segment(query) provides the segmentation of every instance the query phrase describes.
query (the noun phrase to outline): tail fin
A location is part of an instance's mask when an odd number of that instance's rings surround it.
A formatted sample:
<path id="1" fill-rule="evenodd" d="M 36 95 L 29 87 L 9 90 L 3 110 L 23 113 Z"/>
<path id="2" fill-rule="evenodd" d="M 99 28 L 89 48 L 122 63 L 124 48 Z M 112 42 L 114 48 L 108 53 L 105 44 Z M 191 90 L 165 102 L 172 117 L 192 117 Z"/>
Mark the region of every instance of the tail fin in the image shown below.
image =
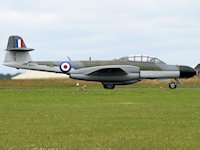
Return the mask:
<path id="1" fill-rule="evenodd" d="M 17 48 L 26 48 L 26 46 L 23 40 L 20 36 L 10 36 L 8 42 L 7 46 L 7 50 L 9 50 Z"/>
<path id="2" fill-rule="evenodd" d="M 19 36 L 10 36 L 8 42 L 7 46 L 6 53 L 4 61 L 5 63 L 10 62 L 27 62 L 32 60 L 30 55 L 29 52 L 30 51 L 31 51 L 34 49 L 26 48 L 26 46 L 23 39 Z"/>

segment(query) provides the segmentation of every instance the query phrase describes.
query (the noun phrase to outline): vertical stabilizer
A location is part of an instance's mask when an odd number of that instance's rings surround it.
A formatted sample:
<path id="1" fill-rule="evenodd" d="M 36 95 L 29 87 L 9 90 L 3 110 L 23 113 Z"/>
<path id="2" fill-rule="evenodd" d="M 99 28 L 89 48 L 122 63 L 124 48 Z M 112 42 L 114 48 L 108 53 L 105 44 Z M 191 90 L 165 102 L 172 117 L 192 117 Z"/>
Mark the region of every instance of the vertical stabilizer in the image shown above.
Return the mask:
<path id="1" fill-rule="evenodd" d="M 26 45 L 23 39 L 19 36 L 10 36 L 8 40 L 8 41 L 5 57 L 4 61 L 5 63 L 12 62 L 28 62 L 32 60 L 30 55 L 29 52 L 30 51 L 31 51 L 34 49 L 26 48 Z"/>
<path id="2" fill-rule="evenodd" d="M 7 46 L 7 50 L 15 48 L 26 48 L 26 46 L 23 40 L 20 36 L 10 36 L 8 42 Z"/>

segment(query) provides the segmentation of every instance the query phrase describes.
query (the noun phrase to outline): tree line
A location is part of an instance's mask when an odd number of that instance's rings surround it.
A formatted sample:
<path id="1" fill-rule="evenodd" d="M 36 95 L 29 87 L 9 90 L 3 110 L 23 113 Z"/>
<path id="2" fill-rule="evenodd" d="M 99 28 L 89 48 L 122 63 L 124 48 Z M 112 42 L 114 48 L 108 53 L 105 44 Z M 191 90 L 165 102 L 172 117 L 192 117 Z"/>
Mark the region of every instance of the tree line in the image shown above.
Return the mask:
<path id="1" fill-rule="evenodd" d="M 19 74 L 19 73 L 15 74 L 0 74 L 0 80 L 3 79 L 10 79 L 15 76 Z"/>

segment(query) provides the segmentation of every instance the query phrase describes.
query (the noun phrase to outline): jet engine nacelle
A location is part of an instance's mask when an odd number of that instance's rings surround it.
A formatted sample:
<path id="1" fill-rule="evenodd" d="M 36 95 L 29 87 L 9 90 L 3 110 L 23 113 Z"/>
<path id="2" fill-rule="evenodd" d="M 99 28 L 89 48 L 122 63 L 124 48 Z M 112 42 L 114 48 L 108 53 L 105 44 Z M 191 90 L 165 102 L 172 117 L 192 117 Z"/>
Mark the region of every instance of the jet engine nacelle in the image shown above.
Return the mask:
<path id="1" fill-rule="evenodd" d="M 95 76 L 80 74 L 70 74 L 70 77 L 73 79 L 84 80 L 93 81 L 106 82 L 110 81 L 108 82 L 119 82 L 132 81 L 139 80 L 139 73 L 129 73 L 129 74 L 122 76 Z"/>
<path id="2" fill-rule="evenodd" d="M 115 83 L 113 82 L 120 83 L 128 83 L 132 81 L 138 81 L 140 77 L 140 68 L 136 66 L 130 66 L 126 65 L 122 66 L 114 65 L 109 66 L 93 67 L 78 70 L 71 72 L 70 71 L 70 76 L 72 79 L 85 80 L 93 81 L 106 82 L 110 82 Z"/>

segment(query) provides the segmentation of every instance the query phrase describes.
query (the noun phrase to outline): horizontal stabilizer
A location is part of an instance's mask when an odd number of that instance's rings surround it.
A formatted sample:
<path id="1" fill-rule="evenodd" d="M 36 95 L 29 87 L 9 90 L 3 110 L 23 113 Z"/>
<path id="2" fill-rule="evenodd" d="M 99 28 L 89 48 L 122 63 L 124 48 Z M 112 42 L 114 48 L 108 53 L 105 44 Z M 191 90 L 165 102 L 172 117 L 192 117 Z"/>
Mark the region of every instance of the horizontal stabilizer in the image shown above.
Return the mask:
<path id="1" fill-rule="evenodd" d="M 6 49 L 6 51 L 33 51 L 35 49 L 27 48 L 9 48 L 11 49 Z"/>

